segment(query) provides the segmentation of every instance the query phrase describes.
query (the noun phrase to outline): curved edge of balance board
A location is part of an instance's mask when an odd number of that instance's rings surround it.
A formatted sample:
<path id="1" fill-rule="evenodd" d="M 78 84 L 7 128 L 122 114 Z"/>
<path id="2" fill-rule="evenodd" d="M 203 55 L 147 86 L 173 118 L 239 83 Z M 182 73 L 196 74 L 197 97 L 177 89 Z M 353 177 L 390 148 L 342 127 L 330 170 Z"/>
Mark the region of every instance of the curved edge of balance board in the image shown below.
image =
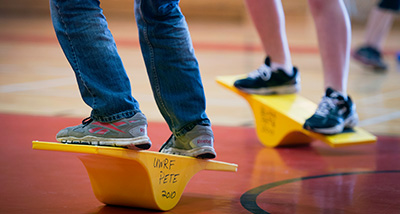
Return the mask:
<path id="1" fill-rule="evenodd" d="M 87 155 L 78 156 L 87 170 L 95 196 L 100 201 L 107 204 L 136 207 L 154 209 L 166 211 L 172 209 L 179 201 L 187 184 L 196 173 L 202 170 L 233 171 L 237 171 L 237 165 L 218 161 L 208 160 L 203 160 L 190 157 L 172 155 L 149 151 L 138 151 L 120 148 L 100 146 L 76 145 L 48 142 L 32 141 L 33 149 L 82 153 Z"/>
<path id="2" fill-rule="evenodd" d="M 151 182 L 150 175 L 147 169 L 139 161 L 112 157 L 101 155 L 88 154 L 77 156 L 82 162 L 86 169 L 88 174 L 94 195 L 99 201 L 105 204 L 132 207 L 136 207 L 159 210 L 163 210 L 169 208 L 158 204 L 156 200 L 154 187 Z M 172 207 L 176 205 L 177 201 L 173 201 L 176 203 L 169 205 Z"/>

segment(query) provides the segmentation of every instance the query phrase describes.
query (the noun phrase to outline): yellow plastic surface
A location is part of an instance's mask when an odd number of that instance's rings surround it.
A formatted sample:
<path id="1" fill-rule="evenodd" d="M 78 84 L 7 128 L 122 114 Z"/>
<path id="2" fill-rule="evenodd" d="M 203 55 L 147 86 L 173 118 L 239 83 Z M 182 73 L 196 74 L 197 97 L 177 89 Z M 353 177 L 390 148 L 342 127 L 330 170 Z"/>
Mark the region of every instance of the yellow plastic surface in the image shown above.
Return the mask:
<path id="1" fill-rule="evenodd" d="M 372 143 L 376 142 L 377 138 L 373 135 L 358 127 L 355 127 L 352 132 L 343 133 L 332 135 L 324 135 L 308 131 L 302 127 L 306 119 L 310 117 L 315 111 L 318 105 L 297 94 L 279 95 L 253 95 L 242 92 L 233 86 L 234 81 L 244 76 L 240 76 L 223 76 L 217 77 L 217 82 L 228 89 L 238 94 L 247 100 L 252 109 L 255 118 L 256 130 L 258 138 L 265 146 L 272 147 L 297 144 L 306 144 L 312 142 L 315 138 L 322 141 L 333 147 L 345 146 L 361 144 Z"/>
<path id="2" fill-rule="evenodd" d="M 33 141 L 33 149 L 70 152 L 81 153 L 87 154 L 79 157 L 87 169 L 94 193 L 97 199 L 105 204 L 126 206 L 161 210 L 165 211 L 173 208 L 178 203 L 187 184 L 194 175 L 201 170 L 236 171 L 238 165 L 228 163 L 210 160 L 203 160 L 190 157 L 171 155 L 149 151 L 138 151 L 121 148 L 97 146 L 76 145 L 56 143 Z"/>

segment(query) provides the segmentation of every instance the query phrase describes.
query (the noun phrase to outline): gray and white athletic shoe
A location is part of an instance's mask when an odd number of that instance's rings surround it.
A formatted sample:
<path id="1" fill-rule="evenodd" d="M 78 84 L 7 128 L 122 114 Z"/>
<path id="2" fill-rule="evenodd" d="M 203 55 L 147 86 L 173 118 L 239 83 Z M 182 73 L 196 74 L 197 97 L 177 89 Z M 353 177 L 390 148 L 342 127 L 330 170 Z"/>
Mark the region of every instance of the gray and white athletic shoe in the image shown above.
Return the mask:
<path id="1" fill-rule="evenodd" d="M 196 125 L 191 131 L 187 132 L 183 137 L 177 138 L 173 135 L 164 143 L 160 149 L 160 152 L 170 154 L 188 156 L 205 159 L 212 159 L 216 157 L 216 153 L 213 146 L 214 136 L 213 138 L 213 133 L 210 126 Z"/>
<path id="2" fill-rule="evenodd" d="M 57 134 L 56 138 L 60 143 L 75 144 L 109 146 L 124 147 L 130 149 L 149 149 L 151 146 L 151 142 L 147 134 L 147 118 L 141 113 L 136 113 L 134 116 L 108 123 L 100 122 L 96 121 L 89 117 L 83 120 L 81 125 L 70 127 L 63 129 Z"/>

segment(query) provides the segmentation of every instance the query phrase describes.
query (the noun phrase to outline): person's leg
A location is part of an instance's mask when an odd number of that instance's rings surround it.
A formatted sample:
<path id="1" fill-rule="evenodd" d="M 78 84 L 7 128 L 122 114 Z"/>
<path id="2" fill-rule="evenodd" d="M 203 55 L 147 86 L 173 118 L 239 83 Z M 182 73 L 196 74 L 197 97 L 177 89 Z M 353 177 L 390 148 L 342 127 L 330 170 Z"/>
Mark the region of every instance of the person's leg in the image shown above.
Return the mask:
<path id="1" fill-rule="evenodd" d="M 135 15 L 138 27 L 140 44 L 155 99 L 159 109 L 169 126 L 173 134 L 172 139 L 168 140 L 161 150 L 163 152 L 206 158 L 211 158 L 215 157 L 215 152 L 213 148 L 213 135 L 211 129 L 211 123 L 205 112 L 206 106 L 205 96 L 198 63 L 195 55 L 186 21 L 180 10 L 178 0 L 135 0 Z"/>
<path id="2" fill-rule="evenodd" d="M 292 72 L 292 63 L 286 34 L 285 21 L 285 17 L 282 4 L 280 0 L 246 0 L 246 4 L 251 17 L 262 43 L 263 48 L 266 54 L 271 57 L 272 63 L 278 63 L 284 65 L 283 69 L 287 70 L 288 72 Z"/>
<path id="3" fill-rule="evenodd" d="M 293 67 L 287 40 L 285 26 L 285 18 L 281 0 L 272 0 L 268 1 L 262 0 L 246 0 L 247 7 L 262 43 L 266 55 L 268 56 L 263 64 L 256 70 L 250 73 L 246 78 L 237 80 L 234 84 L 235 87 L 247 93 L 254 94 L 281 94 L 294 93 L 298 91 L 300 87 L 298 71 Z"/>
<path id="4" fill-rule="evenodd" d="M 350 23 L 348 15 L 342 0 L 334 0 L 330 1 L 320 0 L 309 0 L 309 3 L 316 27 L 321 58 L 322 58 L 324 77 L 324 84 L 326 91 L 314 115 L 305 121 L 304 128 L 309 130 L 325 134 L 334 134 L 342 132 L 344 128 L 351 128 L 355 126 L 358 120 L 357 114 L 355 111 L 355 106 L 352 101 L 347 95 L 347 83 L 349 68 L 349 63 L 351 35 Z"/>
<path id="5" fill-rule="evenodd" d="M 382 48 L 384 41 L 386 37 L 390 31 L 393 21 L 394 17 L 394 13 L 400 11 L 400 0 L 381 0 L 371 11 L 369 15 L 365 32 L 364 36 L 364 40 L 362 44 L 352 53 L 353 58 L 357 61 L 363 64 L 371 67 L 376 69 L 387 70 L 387 65 L 384 61 L 382 55 Z"/>
<path id="6" fill-rule="evenodd" d="M 313 16 L 316 28 L 320 53 L 322 60 L 324 76 L 324 85 L 326 90 L 329 87 L 346 95 L 349 66 L 349 62 L 351 38 L 351 34 L 350 21 L 344 4 L 342 0 L 334 0 L 330 1 L 320 0 L 309 0 L 310 9 Z"/>
<path id="7" fill-rule="evenodd" d="M 134 148 L 138 145 L 147 144 L 142 148 L 150 146 L 150 142 L 147 136 L 146 131 L 147 122 L 143 114 L 140 113 L 139 104 L 132 96 L 130 82 L 121 61 L 113 38 L 108 28 L 107 23 L 97 0 L 78 1 L 72 0 L 65 1 L 59 0 L 50 0 L 51 15 L 55 31 L 60 44 L 69 62 L 75 73 L 81 95 L 86 104 L 92 108 L 91 119 L 85 120 L 84 124 L 74 127 L 65 129 L 59 132 L 57 136 L 57 140 L 68 143 L 77 143 L 92 144 L 125 146 Z M 127 118 L 135 118 L 135 119 L 124 121 Z M 113 123 L 119 121 L 116 125 Z"/>
<path id="8" fill-rule="evenodd" d="M 372 9 L 369 16 L 366 28 L 364 42 L 365 40 L 365 45 L 370 46 L 380 51 L 382 50 L 382 48 L 384 41 L 386 37 L 390 31 L 393 21 L 393 12 L 389 10 L 383 9 L 381 9 L 378 7 Z"/>
<path id="9" fill-rule="evenodd" d="M 79 1 L 65 1 L 51 0 L 51 14 L 55 31 L 61 46 L 68 60 L 76 75 L 76 77 L 83 100 L 93 109 L 91 116 L 95 120 L 103 122 L 108 122 L 131 116 L 140 111 L 138 103 L 131 95 L 131 88 L 129 80 L 117 51 L 115 43 L 110 31 L 108 29 L 108 25 L 97 0 Z"/>
<path id="10" fill-rule="evenodd" d="M 375 48 L 381 52 L 384 41 L 386 37 L 390 31 L 394 19 L 394 15 L 400 11 L 400 0 L 381 0 L 374 9 L 373 7 L 369 17 L 367 28 L 365 34 L 365 42 L 366 44 Z"/>

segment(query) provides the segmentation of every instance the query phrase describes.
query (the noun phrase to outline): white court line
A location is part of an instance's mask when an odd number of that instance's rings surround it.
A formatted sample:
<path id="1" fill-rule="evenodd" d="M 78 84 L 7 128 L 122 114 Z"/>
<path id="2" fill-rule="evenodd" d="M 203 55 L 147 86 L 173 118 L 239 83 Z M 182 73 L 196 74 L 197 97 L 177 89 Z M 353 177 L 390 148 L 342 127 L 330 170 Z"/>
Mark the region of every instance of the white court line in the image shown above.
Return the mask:
<path id="1" fill-rule="evenodd" d="M 67 78 L 63 78 L 47 80 L 43 80 L 32 82 L 19 83 L 0 86 L 0 93 L 9 93 L 34 90 L 50 88 L 54 87 L 70 85 L 75 85 L 75 79 L 73 78 L 69 77 Z"/>
<path id="2" fill-rule="evenodd" d="M 388 121 L 400 118 L 400 111 L 395 111 L 397 112 L 394 112 L 380 116 L 367 119 L 363 120 L 359 122 L 358 126 L 362 127 L 365 126 L 372 125 Z"/>
<path id="3" fill-rule="evenodd" d="M 392 99 L 400 97 L 400 92 L 399 90 L 395 90 L 393 91 L 381 93 L 377 95 L 367 97 L 360 99 L 355 100 L 355 103 L 358 104 L 366 104 L 371 105 L 369 104 L 381 102 L 384 100 Z"/>

